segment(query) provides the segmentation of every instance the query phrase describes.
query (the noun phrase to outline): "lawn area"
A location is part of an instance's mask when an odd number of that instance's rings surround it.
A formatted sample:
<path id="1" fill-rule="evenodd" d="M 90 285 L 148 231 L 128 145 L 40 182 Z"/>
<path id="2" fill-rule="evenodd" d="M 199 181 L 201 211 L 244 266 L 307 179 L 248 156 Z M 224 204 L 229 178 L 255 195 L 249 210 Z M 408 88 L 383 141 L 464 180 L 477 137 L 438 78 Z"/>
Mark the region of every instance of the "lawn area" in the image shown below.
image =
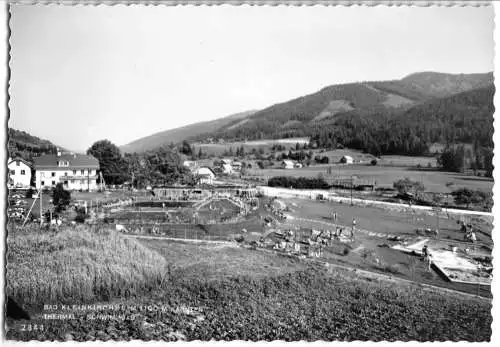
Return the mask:
<path id="1" fill-rule="evenodd" d="M 463 174 L 438 171 L 430 171 L 413 169 L 408 167 L 377 166 L 367 165 L 337 165 L 332 167 L 332 178 L 336 176 L 346 177 L 355 176 L 359 179 L 376 183 L 376 187 L 388 187 L 392 188 L 395 181 L 407 177 L 413 180 L 422 182 L 426 191 L 440 193 L 450 193 L 454 190 L 465 187 L 482 190 L 486 192 L 491 192 L 494 184 L 492 179 L 482 177 L 468 176 Z M 328 165 L 322 165 L 288 170 L 282 169 L 272 169 L 252 170 L 252 173 L 269 177 L 279 176 L 310 177 L 316 177 L 321 173 L 325 178 L 328 177 L 326 173 Z"/>
<path id="2" fill-rule="evenodd" d="M 491 287 L 486 285 L 482 286 L 450 282 L 434 271 L 428 271 L 425 263 L 418 257 L 414 257 L 414 272 L 410 268 L 411 256 L 389 247 L 393 243 L 387 238 L 389 234 L 401 237 L 411 243 L 417 241 L 419 237 L 416 233 L 416 228 L 437 227 L 437 215 L 423 214 L 414 215 L 408 212 L 400 212 L 371 207 L 350 206 L 346 204 L 326 203 L 311 200 L 289 199 L 283 199 L 292 210 L 289 214 L 295 218 L 289 220 L 287 224 L 309 229 L 325 230 L 326 226 L 320 222 L 332 223 L 331 219 L 332 211 L 337 213 L 337 224 L 347 227 L 351 227 L 353 218 L 357 219 L 356 228 L 372 232 L 380 235 L 372 235 L 359 231 L 355 233 L 355 244 L 351 247 L 355 249 L 347 255 L 325 251 L 325 260 L 371 271 L 382 272 L 389 270 L 391 274 L 406 279 L 470 293 L 491 297 Z M 447 218 L 446 214 L 442 212 L 439 219 L 439 236 L 437 240 L 429 236 L 430 243 L 435 249 L 446 248 L 451 244 L 457 246 L 461 249 L 471 246 L 464 243 L 463 235 L 457 223 L 458 218 Z M 491 249 L 493 245 L 491 233 L 493 227 L 491 223 L 475 221 L 473 225 L 482 231 L 477 233 L 478 254 L 491 256 L 491 252 L 481 248 L 483 245 Z M 303 218 L 313 221 L 301 220 L 297 218 Z M 373 261 L 378 258 L 377 264 Z"/>
<path id="3" fill-rule="evenodd" d="M 243 276 L 249 276 L 255 278 L 259 278 L 267 276 L 275 276 L 307 268 L 305 264 L 294 258 L 273 255 L 242 248 L 234 244 L 209 244 L 211 243 L 198 244 L 166 240 L 155 240 L 141 239 L 138 241 L 150 249 L 162 255 L 168 263 L 173 264 L 176 270 L 180 270 L 186 276 L 190 276 L 194 278 L 200 276 L 207 280 L 213 280 L 226 277 Z"/>

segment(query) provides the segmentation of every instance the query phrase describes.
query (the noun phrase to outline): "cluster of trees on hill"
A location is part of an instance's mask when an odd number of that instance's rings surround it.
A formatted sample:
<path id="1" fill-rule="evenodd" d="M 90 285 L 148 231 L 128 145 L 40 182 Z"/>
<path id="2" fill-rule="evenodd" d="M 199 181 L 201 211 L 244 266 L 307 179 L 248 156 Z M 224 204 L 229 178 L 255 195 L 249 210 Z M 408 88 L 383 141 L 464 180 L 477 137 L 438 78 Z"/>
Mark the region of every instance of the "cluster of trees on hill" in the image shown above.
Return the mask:
<path id="1" fill-rule="evenodd" d="M 44 154 L 53 154 L 57 152 L 57 147 L 49 141 L 41 139 L 35 136 L 33 136 L 23 131 L 20 131 L 12 128 L 8 128 L 8 153 L 10 157 L 20 157 L 32 163 L 34 157 Z"/>
<path id="2" fill-rule="evenodd" d="M 438 163 L 444 170 L 454 172 L 463 172 L 466 167 L 475 170 L 484 170 L 487 177 L 492 177 L 493 173 L 493 148 L 476 146 L 470 147 L 466 147 L 462 145 L 450 146 L 445 149 L 438 158 Z"/>
<path id="3" fill-rule="evenodd" d="M 128 153 L 122 156 L 117 146 L 107 140 L 96 141 L 87 151 L 87 154 L 92 155 L 98 159 L 100 164 L 100 168 L 105 182 L 108 184 L 120 185 L 128 181 L 135 187 L 143 187 L 149 185 L 168 185 L 176 183 L 184 183 L 188 184 L 192 183 L 193 178 L 188 169 L 184 167 L 180 156 L 176 148 L 163 147 L 142 153 Z"/>

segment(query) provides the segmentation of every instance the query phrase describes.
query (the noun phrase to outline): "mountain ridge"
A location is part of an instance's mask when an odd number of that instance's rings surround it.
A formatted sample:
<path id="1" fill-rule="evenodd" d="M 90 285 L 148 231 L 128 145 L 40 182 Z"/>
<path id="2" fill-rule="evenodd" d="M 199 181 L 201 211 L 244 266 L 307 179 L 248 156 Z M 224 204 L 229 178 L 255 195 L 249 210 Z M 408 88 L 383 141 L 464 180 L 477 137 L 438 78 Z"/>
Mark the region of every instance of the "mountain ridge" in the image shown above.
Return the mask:
<path id="1" fill-rule="evenodd" d="M 121 147 L 124 152 L 140 151 L 173 142 L 205 140 L 209 137 L 236 140 L 290 137 L 296 137 L 298 132 L 305 132 L 324 123 L 331 123 L 340 115 L 353 112 L 368 115 L 382 112 L 391 113 L 433 100 L 488 86 L 493 83 L 493 73 L 454 74 L 428 71 L 411 73 L 398 80 L 353 82 L 326 86 L 315 92 L 271 105 L 261 110 L 230 116 L 206 122 L 195 123 L 188 126 L 168 130 L 139 139 Z"/>

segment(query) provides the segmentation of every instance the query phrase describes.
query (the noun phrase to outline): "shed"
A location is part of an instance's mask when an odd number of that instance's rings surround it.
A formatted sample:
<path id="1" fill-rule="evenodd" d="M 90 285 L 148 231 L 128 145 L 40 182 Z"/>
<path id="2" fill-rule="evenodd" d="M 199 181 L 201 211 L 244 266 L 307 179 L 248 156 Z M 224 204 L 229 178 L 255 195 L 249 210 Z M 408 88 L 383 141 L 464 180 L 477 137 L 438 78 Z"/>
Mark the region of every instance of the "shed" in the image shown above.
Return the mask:
<path id="1" fill-rule="evenodd" d="M 282 168 L 287 169 L 293 169 L 294 167 L 294 162 L 290 160 L 283 160 L 282 163 Z"/>
<path id="2" fill-rule="evenodd" d="M 352 164 L 354 163 L 354 159 L 351 156 L 345 155 L 340 159 L 340 163 L 348 164 Z"/>

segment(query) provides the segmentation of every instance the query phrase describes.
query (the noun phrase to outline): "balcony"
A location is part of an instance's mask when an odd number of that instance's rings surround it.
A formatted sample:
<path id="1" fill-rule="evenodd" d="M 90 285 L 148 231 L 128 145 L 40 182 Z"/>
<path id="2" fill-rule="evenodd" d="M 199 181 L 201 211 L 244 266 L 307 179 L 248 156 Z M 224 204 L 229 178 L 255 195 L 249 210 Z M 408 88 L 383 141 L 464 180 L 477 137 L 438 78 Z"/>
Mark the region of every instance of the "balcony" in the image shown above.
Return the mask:
<path id="1" fill-rule="evenodd" d="M 66 176 L 61 176 L 59 177 L 59 181 L 76 180 L 96 180 L 98 177 L 98 175 L 70 175 Z"/>

